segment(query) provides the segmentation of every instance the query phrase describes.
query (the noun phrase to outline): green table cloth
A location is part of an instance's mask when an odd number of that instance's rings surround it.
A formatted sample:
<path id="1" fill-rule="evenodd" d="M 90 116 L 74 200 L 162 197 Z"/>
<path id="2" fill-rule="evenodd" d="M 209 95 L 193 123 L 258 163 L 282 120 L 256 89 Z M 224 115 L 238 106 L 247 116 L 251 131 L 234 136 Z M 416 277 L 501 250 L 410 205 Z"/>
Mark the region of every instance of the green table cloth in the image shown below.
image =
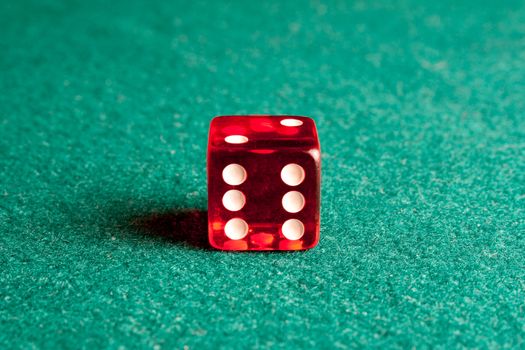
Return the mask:
<path id="1" fill-rule="evenodd" d="M 281 348 L 343 349 L 357 347 L 398 348 L 460 347 L 522 348 L 525 341 L 525 9 L 524 1 L 398 1 L 106 1 L 1 1 L 0 9 L 0 348 L 220 349 Z M 291 253 L 228 253 L 211 250 L 206 243 L 206 151 L 209 120 L 220 114 L 287 114 L 312 116 L 318 124 L 322 150 L 322 223 L 320 244 L 311 251 Z"/>

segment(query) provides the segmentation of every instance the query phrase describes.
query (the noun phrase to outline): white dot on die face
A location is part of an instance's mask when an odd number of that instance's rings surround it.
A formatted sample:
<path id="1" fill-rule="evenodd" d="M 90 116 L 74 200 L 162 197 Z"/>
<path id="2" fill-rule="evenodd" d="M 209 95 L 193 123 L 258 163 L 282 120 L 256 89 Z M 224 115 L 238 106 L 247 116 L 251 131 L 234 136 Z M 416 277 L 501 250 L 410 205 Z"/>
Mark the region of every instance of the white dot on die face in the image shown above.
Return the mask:
<path id="1" fill-rule="evenodd" d="M 248 142 L 248 138 L 246 136 L 240 135 L 231 135 L 226 137 L 225 138 L 225 142 L 232 144 L 242 144 Z"/>
<path id="2" fill-rule="evenodd" d="M 296 219 L 290 219 L 286 221 L 285 221 L 282 226 L 282 232 L 285 237 L 289 240 L 297 240 L 301 238 L 304 234 L 304 230 L 305 230 L 304 226 L 302 222 Z"/>
<path id="3" fill-rule="evenodd" d="M 302 183 L 305 177 L 305 171 L 300 165 L 291 163 L 282 168 L 281 174 L 281 178 L 284 183 L 290 186 L 296 186 Z"/>
<path id="4" fill-rule="evenodd" d="M 285 210 L 290 213 L 296 213 L 300 211 L 304 208 L 305 203 L 305 199 L 304 197 L 300 192 L 296 191 L 290 191 L 285 194 L 282 199 L 282 205 Z"/>
<path id="5" fill-rule="evenodd" d="M 284 119 L 280 121 L 280 124 L 284 126 L 293 127 L 300 126 L 304 123 L 300 120 L 296 119 Z"/>
<path id="6" fill-rule="evenodd" d="M 227 237 L 233 240 L 238 240 L 243 238 L 247 236 L 248 230 L 248 224 L 242 219 L 238 218 L 234 218 L 229 220 L 226 224 L 224 228 L 225 234 Z"/>
<path id="7" fill-rule="evenodd" d="M 241 191 L 235 190 L 228 190 L 224 195 L 222 199 L 223 206 L 227 209 L 231 211 L 237 211 L 243 208 L 246 202 L 246 199 L 244 195 Z"/>
<path id="8" fill-rule="evenodd" d="M 247 177 L 247 173 L 245 169 L 240 165 L 238 164 L 230 164 L 224 168 L 222 174 L 223 180 L 228 184 L 234 186 L 242 184 L 246 179 Z"/>

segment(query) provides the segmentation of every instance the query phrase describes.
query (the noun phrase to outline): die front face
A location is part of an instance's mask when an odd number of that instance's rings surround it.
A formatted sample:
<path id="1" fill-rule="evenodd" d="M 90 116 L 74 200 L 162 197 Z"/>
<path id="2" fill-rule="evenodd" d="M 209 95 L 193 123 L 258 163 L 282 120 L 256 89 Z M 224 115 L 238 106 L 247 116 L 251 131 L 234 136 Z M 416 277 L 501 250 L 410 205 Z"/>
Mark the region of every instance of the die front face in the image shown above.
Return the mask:
<path id="1" fill-rule="evenodd" d="M 320 175 L 320 151 L 316 128 L 312 119 L 304 117 L 236 116 L 226 116 L 213 119 L 210 128 L 208 151 L 208 220 L 210 244 L 217 249 L 228 250 L 302 250 L 314 247 L 319 239 Z"/>

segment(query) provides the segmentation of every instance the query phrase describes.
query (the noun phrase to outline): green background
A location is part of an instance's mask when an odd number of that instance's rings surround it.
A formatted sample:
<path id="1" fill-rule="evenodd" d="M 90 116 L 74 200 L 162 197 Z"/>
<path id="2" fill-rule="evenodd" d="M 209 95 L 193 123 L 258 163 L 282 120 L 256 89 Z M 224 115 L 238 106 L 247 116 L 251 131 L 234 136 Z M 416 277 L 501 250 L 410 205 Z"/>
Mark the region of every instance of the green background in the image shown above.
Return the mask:
<path id="1" fill-rule="evenodd" d="M 465 2 L 342 2 L 68 1 L 0 1 L 0 348 L 264 348 L 436 347 L 523 348 L 525 338 L 525 2 Z M 205 155 L 209 120 L 217 114 L 305 114 L 316 119 L 323 149 L 321 244 L 311 251 L 295 253 L 226 253 L 206 248 L 206 200 Z"/>

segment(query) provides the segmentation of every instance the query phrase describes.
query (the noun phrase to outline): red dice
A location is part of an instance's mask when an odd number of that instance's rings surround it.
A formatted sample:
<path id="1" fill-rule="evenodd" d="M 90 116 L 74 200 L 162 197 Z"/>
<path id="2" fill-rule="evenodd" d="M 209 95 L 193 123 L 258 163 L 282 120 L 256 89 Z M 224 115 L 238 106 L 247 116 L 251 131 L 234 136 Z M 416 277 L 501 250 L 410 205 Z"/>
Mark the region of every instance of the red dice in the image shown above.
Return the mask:
<path id="1" fill-rule="evenodd" d="M 308 117 L 284 116 L 221 116 L 213 119 L 210 126 L 207 160 L 208 186 L 208 223 L 210 244 L 217 249 L 228 250 L 301 250 L 313 248 L 319 241 L 320 213 L 320 146 L 314 121 Z"/>

